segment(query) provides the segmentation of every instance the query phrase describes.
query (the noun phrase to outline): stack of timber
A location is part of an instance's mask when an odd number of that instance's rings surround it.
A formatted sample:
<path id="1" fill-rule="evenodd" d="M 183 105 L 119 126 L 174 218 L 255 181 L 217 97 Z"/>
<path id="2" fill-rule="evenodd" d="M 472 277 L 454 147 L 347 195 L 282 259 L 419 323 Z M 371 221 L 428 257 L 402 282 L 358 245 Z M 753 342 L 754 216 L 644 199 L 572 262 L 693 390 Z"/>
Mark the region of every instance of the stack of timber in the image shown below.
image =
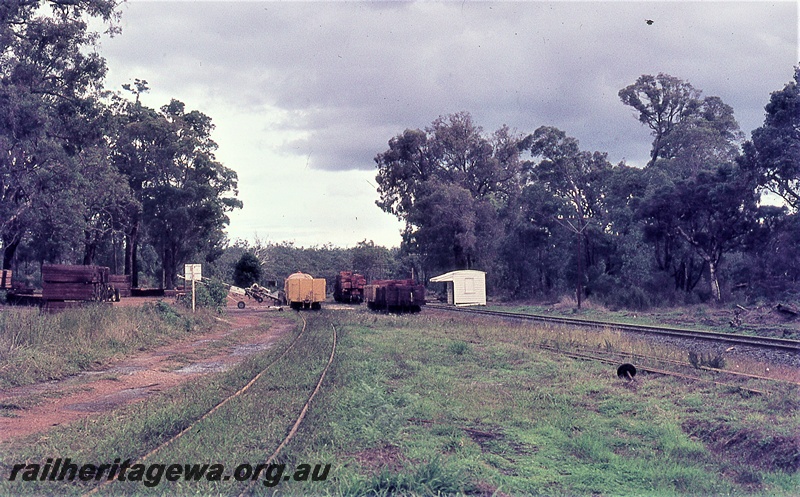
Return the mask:
<path id="1" fill-rule="evenodd" d="M 42 265 L 42 295 L 48 309 L 60 309 L 80 306 L 83 302 L 101 302 L 110 301 L 113 297 L 114 292 L 109 283 L 109 268 L 98 266 L 66 265 Z"/>
<path id="2" fill-rule="evenodd" d="M 131 297 L 131 275 L 110 275 L 108 280 L 120 297 Z"/>
<path id="3" fill-rule="evenodd" d="M 12 270 L 0 270 L 0 289 L 12 289 Z"/>

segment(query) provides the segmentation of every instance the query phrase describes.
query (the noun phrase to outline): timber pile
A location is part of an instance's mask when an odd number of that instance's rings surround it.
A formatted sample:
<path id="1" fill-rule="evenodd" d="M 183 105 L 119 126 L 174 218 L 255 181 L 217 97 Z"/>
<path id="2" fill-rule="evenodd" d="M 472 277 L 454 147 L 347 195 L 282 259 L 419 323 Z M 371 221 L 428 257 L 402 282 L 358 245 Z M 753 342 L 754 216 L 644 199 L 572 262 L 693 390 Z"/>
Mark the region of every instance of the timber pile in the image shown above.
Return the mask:
<path id="1" fill-rule="evenodd" d="M 47 301 L 108 301 L 113 295 L 109 283 L 109 268 L 98 266 L 66 265 L 42 265 L 42 296 Z"/>
<path id="2" fill-rule="evenodd" d="M 0 289 L 12 289 L 12 270 L 0 270 Z"/>
<path id="3" fill-rule="evenodd" d="M 118 291 L 120 297 L 131 297 L 131 275 L 110 275 L 109 280 L 110 284 Z"/>

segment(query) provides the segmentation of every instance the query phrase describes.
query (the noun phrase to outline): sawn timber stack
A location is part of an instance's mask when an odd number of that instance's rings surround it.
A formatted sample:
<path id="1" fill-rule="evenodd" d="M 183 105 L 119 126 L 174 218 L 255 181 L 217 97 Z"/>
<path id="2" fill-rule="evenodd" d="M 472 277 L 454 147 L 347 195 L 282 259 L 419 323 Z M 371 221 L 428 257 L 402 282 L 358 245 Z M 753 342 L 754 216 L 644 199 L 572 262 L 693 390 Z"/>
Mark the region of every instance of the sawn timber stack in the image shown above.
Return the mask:
<path id="1" fill-rule="evenodd" d="M 114 296 L 114 290 L 109 281 L 109 275 L 110 271 L 108 267 L 98 266 L 68 265 L 52 265 L 44 264 L 42 268 L 42 297 L 47 308 L 54 309 L 72 307 L 84 302 L 100 302 L 111 301 Z"/>

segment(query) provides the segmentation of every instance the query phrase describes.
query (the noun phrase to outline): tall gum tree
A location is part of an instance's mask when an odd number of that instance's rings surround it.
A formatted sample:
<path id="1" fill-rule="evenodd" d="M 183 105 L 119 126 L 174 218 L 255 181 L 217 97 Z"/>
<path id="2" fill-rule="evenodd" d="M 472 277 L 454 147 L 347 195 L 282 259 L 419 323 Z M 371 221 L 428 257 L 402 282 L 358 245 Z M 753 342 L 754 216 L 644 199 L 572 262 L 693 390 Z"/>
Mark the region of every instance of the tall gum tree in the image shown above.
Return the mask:
<path id="1" fill-rule="evenodd" d="M 165 119 L 155 110 L 141 104 L 140 95 L 149 90 L 146 80 L 136 80 L 134 85 L 123 85 L 135 98 L 131 101 L 116 94 L 113 102 L 114 114 L 114 124 L 109 137 L 113 163 L 126 180 L 139 208 L 130 208 L 125 224 L 125 238 L 124 273 L 131 276 L 132 287 L 139 287 L 139 250 L 144 232 L 142 222 L 142 210 L 154 177 L 169 166 L 173 155 L 174 142 L 171 128 Z"/>
<path id="2" fill-rule="evenodd" d="M 709 289 L 713 299 L 718 302 L 722 299 L 719 278 L 719 265 L 724 254 L 738 248 L 748 231 L 752 228 L 756 205 L 754 177 L 738 167 L 739 145 L 742 135 L 731 108 L 717 97 L 700 98 L 700 92 L 687 83 L 668 75 L 660 74 L 656 77 L 644 75 L 637 82 L 620 91 L 621 101 L 639 111 L 639 119 L 653 130 L 654 139 L 650 162 L 646 168 L 651 170 L 650 178 L 659 181 L 656 187 L 647 189 L 647 193 L 640 203 L 640 214 L 651 226 L 660 228 L 649 232 L 661 237 L 667 247 L 674 244 L 677 239 L 683 240 L 704 262 L 708 270 Z M 683 259 L 682 267 L 688 267 Z"/>
<path id="3" fill-rule="evenodd" d="M 633 84 L 626 87 L 619 91 L 619 96 L 623 103 L 632 107 L 638 112 L 638 120 L 650 128 L 654 139 L 648 165 L 653 165 L 662 154 L 664 140 L 685 117 L 692 114 L 698 102 L 700 92 L 690 84 L 668 74 L 660 73 L 656 76 L 643 75 Z"/>
<path id="4" fill-rule="evenodd" d="M 800 67 L 795 68 L 794 80 L 786 84 L 783 90 L 772 92 L 769 103 L 765 106 L 765 117 L 764 124 L 752 132 L 751 140 L 745 144 L 744 166 L 759 175 L 759 181 L 764 188 L 783 198 L 794 213 L 800 209 Z"/>
<path id="5" fill-rule="evenodd" d="M 423 256 L 431 268 L 446 269 L 484 267 L 494 260 L 500 234 L 499 225 L 500 211 L 511 197 L 518 194 L 519 164 L 519 138 L 504 126 L 488 137 L 473 121 L 469 113 L 462 112 L 437 118 L 426 130 L 407 130 L 389 140 L 389 149 L 375 157 L 379 198 L 377 205 L 406 223 L 404 242 L 405 248 Z"/>
<path id="6" fill-rule="evenodd" d="M 47 195 L 41 196 L 60 167 L 72 167 L 74 156 L 93 139 L 94 126 L 91 121 L 96 108 L 96 94 L 101 90 L 105 69 L 105 61 L 92 49 L 98 36 L 87 29 L 86 17 L 94 17 L 107 23 L 110 31 L 116 31 L 115 24 L 118 17 L 117 2 L 112 0 L 10 0 L 0 2 L 0 153 L 0 240 L 3 252 L 3 268 L 10 268 L 16 249 L 33 228 L 47 222 L 39 215 L 47 211 L 39 208 L 47 205 Z"/>
<path id="7" fill-rule="evenodd" d="M 605 180 L 612 168 L 604 153 L 581 151 L 578 141 L 557 128 L 542 126 L 535 131 L 528 141 L 533 159 L 527 166 L 528 176 L 527 183 L 539 183 L 561 203 L 560 207 L 554 217 L 556 222 L 574 235 L 577 242 L 575 259 L 577 268 L 576 287 L 575 291 L 578 308 L 580 309 L 584 291 L 589 234 L 593 225 L 596 227 L 595 231 L 602 233 L 605 229 L 604 225 L 607 220 L 603 204 Z"/>

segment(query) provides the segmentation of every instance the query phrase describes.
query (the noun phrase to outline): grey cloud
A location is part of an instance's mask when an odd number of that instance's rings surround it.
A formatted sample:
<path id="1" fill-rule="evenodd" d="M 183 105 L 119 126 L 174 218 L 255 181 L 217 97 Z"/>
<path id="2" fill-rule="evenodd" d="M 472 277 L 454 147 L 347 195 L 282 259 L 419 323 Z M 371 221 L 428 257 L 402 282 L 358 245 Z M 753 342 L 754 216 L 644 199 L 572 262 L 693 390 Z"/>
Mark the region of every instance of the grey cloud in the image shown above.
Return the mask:
<path id="1" fill-rule="evenodd" d="M 707 95 L 717 95 L 733 107 L 746 134 L 759 125 L 770 92 L 781 88 L 790 79 L 797 55 L 797 9 L 793 3 L 693 3 L 539 2 L 349 3 L 329 2 L 161 3 L 127 3 L 122 43 L 112 45 L 111 61 L 156 74 L 159 83 L 177 98 L 188 88 L 195 88 L 245 113 L 273 107 L 290 116 L 279 125 L 306 132 L 307 137 L 286 142 L 283 151 L 308 156 L 311 167 L 334 170 L 374 168 L 373 156 L 385 150 L 388 139 L 408 128 L 423 128 L 439 115 L 468 110 L 488 133 L 505 124 L 524 133 L 543 125 L 554 125 L 580 140 L 583 148 L 609 152 L 611 159 L 644 163 L 649 151 L 649 133 L 619 101 L 616 92 L 644 73 L 666 72 L 689 81 Z"/>

